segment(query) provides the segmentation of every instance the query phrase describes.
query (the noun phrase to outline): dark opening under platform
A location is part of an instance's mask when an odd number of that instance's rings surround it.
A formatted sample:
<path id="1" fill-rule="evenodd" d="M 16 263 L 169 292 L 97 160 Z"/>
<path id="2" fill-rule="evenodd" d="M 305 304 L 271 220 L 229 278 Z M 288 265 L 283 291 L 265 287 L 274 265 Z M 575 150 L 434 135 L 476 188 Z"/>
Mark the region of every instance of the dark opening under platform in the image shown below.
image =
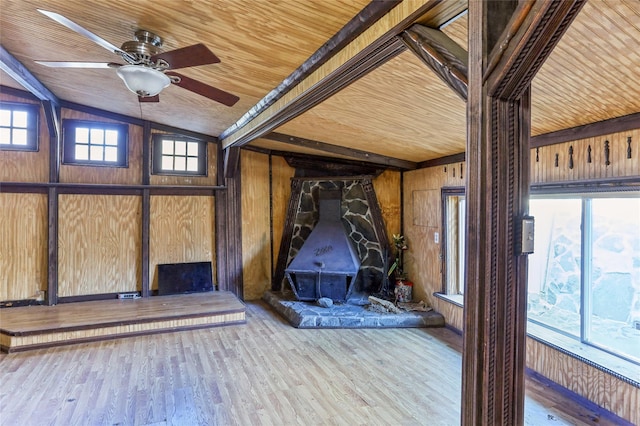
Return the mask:
<path id="1" fill-rule="evenodd" d="M 369 309 L 367 298 L 363 296 L 359 298 L 351 298 L 347 303 L 335 304 L 329 308 L 321 307 L 315 302 L 305 302 L 296 300 L 293 296 L 286 293 L 268 291 L 263 296 L 263 300 L 292 324 L 295 328 L 409 328 L 442 327 L 446 324 L 442 315 L 432 310 L 427 312 L 415 311 L 408 311 L 401 313 L 382 313 Z"/>

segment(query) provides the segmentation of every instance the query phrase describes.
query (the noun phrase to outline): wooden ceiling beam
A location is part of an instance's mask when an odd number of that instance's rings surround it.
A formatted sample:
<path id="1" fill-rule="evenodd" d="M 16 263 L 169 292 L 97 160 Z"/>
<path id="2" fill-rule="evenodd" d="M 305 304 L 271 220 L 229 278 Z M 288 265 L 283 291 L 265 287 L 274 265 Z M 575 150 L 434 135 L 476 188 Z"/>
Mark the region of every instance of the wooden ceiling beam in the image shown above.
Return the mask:
<path id="1" fill-rule="evenodd" d="M 360 28 L 361 33 L 337 53 L 333 51 L 327 55 L 326 61 L 305 78 L 290 82 L 279 99 L 271 103 L 261 101 L 251 115 L 243 118 L 221 134 L 220 138 L 225 149 L 231 146 L 242 146 L 268 133 L 276 127 L 281 125 L 314 106 L 331 95 L 333 93 L 326 93 L 325 88 L 331 86 L 337 91 L 355 80 L 335 84 L 338 77 L 354 68 L 363 69 L 362 62 L 367 60 L 370 55 L 384 50 L 386 54 L 378 54 L 378 58 L 367 63 L 370 71 L 401 52 L 405 47 L 398 48 L 395 40 L 398 34 L 430 10 L 441 6 L 442 0 L 422 0 L 394 4 L 382 17 L 375 21 L 371 20 L 365 29 Z M 388 3 L 373 1 L 370 6 L 379 3 Z M 364 72 L 357 73 L 362 76 Z"/>
<path id="2" fill-rule="evenodd" d="M 263 138 L 275 141 L 313 149 L 330 153 L 352 157 L 358 160 L 374 164 L 383 165 L 389 168 L 403 170 L 413 170 L 417 168 L 417 164 L 414 162 L 381 155 L 369 152 L 341 146 L 330 144 L 324 142 L 293 136 L 275 132 L 271 132 L 263 136 Z"/>
<path id="3" fill-rule="evenodd" d="M 9 76 L 34 95 L 41 101 L 48 101 L 55 106 L 59 106 L 60 102 L 56 95 L 54 94 L 43 84 L 19 61 L 4 48 L 4 46 L 0 45 L 0 69 L 6 72 Z"/>
<path id="4" fill-rule="evenodd" d="M 382 2 L 371 2 L 339 31 L 282 82 L 246 113 L 235 123 L 219 135 L 220 139 L 226 138 L 243 127 L 302 81 L 334 55 L 352 41 L 367 28 L 400 2 L 397 0 Z"/>
<path id="5" fill-rule="evenodd" d="M 454 41 L 441 31 L 436 29 L 430 28 L 420 24 L 414 24 L 402 33 L 402 39 L 410 50 L 415 54 L 449 86 L 460 98 L 466 102 L 467 98 L 468 76 L 468 53 Z"/>

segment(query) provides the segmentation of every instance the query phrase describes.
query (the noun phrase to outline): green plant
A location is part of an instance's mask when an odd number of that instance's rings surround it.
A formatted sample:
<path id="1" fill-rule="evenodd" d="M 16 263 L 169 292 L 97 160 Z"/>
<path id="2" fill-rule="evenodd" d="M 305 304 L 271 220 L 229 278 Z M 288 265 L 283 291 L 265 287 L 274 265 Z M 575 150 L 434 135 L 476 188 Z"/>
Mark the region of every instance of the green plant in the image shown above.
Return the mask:
<path id="1" fill-rule="evenodd" d="M 403 268 L 403 255 L 404 251 L 408 249 L 404 235 L 398 234 L 393 234 L 393 244 L 395 248 L 395 259 L 388 271 L 389 278 L 395 271 L 396 279 L 405 280 L 408 278 Z"/>

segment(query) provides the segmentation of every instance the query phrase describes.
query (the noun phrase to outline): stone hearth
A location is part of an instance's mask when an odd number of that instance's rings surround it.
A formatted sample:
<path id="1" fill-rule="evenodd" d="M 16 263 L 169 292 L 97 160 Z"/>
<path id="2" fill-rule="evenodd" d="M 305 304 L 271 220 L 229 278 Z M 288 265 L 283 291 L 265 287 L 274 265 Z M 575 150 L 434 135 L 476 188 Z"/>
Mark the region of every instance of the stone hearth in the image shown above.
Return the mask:
<path id="1" fill-rule="evenodd" d="M 335 304 L 329 308 L 320 307 L 314 302 L 305 302 L 296 300 L 293 294 L 269 291 L 263 295 L 263 300 L 273 308 L 296 328 L 409 328 L 440 327 L 444 326 L 444 319 L 442 315 L 433 311 L 424 312 L 414 311 L 397 314 L 393 313 L 379 313 L 367 308 L 368 301 L 365 295 L 360 298 L 352 298 L 346 303 Z"/>

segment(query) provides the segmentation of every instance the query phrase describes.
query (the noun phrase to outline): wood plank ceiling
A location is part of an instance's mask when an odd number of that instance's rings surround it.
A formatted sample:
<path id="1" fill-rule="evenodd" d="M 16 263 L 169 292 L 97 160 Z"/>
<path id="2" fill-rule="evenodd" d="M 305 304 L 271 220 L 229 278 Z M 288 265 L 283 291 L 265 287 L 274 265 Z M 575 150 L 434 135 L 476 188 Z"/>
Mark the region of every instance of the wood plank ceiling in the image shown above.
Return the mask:
<path id="1" fill-rule="evenodd" d="M 0 40 L 3 46 L 61 99 L 216 136 L 224 132 L 297 68 L 367 4 L 368 0 L 309 0 L 302 2 L 254 0 L 186 1 L 161 0 L 111 1 L 62 0 L 20 1 L 0 0 Z M 414 162 L 420 162 L 462 152 L 465 148 L 466 126 L 465 103 L 410 51 L 406 50 L 313 108 L 275 129 L 278 133 Z M 636 0 L 592 0 L 587 3 L 534 80 L 532 106 L 532 136 L 640 112 L 640 3 Z M 37 12 L 38 8 L 60 13 L 117 46 L 131 39 L 135 30 L 143 27 L 164 37 L 164 51 L 202 42 L 221 59 L 221 63 L 180 70 L 184 74 L 237 95 L 241 100 L 233 107 L 226 107 L 177 87 L 165 88 L 158 104 L 141 104 L 124 86 L 113 70 L 53 69 L 35 64 L 33 60 L 116 61 L 117 56 Z M 467 8 L 461 0 L 447 0 L 434 13 L 417 21 L 441 30 L 466 50 L 467 20 L 465 15 L 443 27 L 446 22 Z M 261 138 L 249 144 L 263 149 L 345 157 L 345 155 Z M 1 85 L 18 86 L 6 74 L 0 73 Z"/>

